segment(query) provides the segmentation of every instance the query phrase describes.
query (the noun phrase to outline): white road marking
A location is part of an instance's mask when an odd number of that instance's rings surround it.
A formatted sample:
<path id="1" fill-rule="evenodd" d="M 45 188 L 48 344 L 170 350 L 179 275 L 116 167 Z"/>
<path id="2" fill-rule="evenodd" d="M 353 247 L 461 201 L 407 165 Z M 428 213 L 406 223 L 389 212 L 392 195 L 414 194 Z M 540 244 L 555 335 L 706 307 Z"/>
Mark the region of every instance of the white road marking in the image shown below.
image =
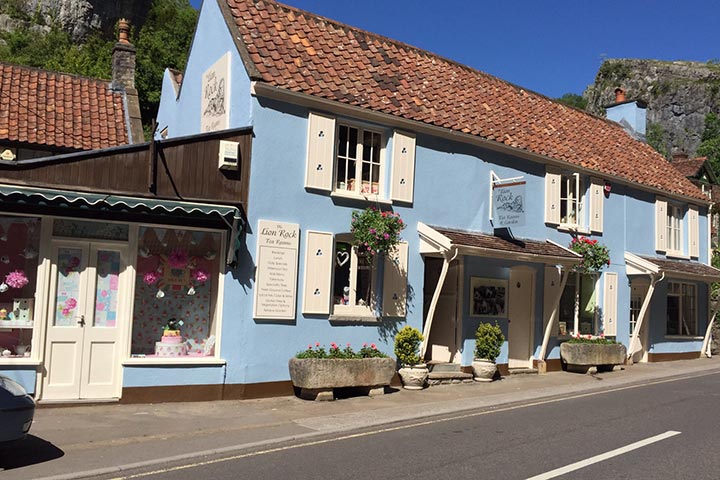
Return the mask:
<path id="1" fill-rule="evenodd" d="M 651 437 L 605 453 L 591 457 L 563 467 L 535 476 L 529 478 L 526 480 L 547 480 L 584 468 L 588 466 L 629 452 L 680 434 L 682 432 L 674 431 L 666 431 L 668 432 Z"/>

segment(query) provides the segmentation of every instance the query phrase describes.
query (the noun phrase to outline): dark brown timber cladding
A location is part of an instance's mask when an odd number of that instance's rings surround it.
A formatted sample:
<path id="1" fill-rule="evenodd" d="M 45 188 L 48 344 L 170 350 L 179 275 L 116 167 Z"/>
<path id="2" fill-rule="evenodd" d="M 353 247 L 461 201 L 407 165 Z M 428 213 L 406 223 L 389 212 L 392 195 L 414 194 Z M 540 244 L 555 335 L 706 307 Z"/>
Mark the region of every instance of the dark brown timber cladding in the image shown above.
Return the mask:
<path id="1" fill-rule="evenodd" d="M 18 162 L 0 162 L 0 183 L 70 190 L 162 199 L 240 204 L 246 209 L 249 180 L 252 137 L 251 129 L 243 129 L 204 134 L 156 142 L 155 149 L 157 153 L 156 183 L 156 193 L 151 192 L 153 151 L 150 143 L 118 147 L 102 150 L 83 152 Z M 218 162 L 220 139 L 239 142 L 239 170 L 218 169 Z"/>

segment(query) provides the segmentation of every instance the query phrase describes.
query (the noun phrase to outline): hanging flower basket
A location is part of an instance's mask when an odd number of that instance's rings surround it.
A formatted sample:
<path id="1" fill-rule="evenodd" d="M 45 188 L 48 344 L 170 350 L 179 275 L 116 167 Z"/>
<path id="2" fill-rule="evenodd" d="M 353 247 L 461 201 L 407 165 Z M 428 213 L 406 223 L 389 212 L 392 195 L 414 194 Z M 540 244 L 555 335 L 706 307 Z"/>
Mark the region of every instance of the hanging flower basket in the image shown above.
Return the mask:
<path id="1" fill-rule="evenodd" d="M 391 251 L 396 247 L 400 240 L 400 233 L 406 227 L 399 214 L 390 212 L 382 211 L 374 207 L 369 207 L 362 211 L 352 211 L 351 232 L 354 236 L 354 244 L 359 254 L 368 256 L 371 260 L 377 253 L 386 253 Z"/>
<path id="2" fill-rule="evenodd" d="M 583 236 L 579 236 L 571 240 L 569 248 L 583 257 L 581 263 L 573 267 L 573 271 L 587 274 L 599 272 L 601 269 L 610 265 L 609 249 L 604 245 L 600 244 L 596 239 L 590 239 Z"/>

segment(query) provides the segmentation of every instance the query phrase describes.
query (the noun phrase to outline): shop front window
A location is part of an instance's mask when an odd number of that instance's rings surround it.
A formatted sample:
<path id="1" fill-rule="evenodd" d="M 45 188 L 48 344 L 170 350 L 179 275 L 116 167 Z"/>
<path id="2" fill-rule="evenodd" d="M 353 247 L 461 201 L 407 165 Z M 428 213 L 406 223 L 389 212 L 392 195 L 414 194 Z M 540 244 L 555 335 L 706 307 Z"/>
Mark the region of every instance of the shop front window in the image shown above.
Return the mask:
<path id="1" fill-rule="evenodd" d="M 215 313 L 221 268 L 221 235 L 217 232 L 185 230 L 153 227 L 141 227 L 139 232 L 134 305 L 131 356 L 136 357 L 206 357 L 215 355 L 215 341 L 217 329 Z"/>
<path id="2" fill-rule="evenodd" d="M 40 220 L 35 218 L 8 216 L 0 216 L 0 352 L 3 358 L 22 358 L 31 356 L 31 349 L 33 337 L 33 328 L 36 323 L 35 293 L 37 289 L 38 256 L 40 237 Z"/>

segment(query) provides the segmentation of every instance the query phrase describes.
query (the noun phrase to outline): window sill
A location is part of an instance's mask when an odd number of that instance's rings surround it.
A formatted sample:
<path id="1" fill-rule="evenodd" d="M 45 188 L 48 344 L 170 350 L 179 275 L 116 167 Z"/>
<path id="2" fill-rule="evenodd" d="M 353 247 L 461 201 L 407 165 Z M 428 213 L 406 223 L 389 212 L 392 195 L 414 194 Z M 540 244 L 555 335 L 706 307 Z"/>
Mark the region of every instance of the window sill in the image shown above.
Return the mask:
<path id="1" fill-rule="evenodd" d="M 666 335 L 663 337 L 667 340 L 678 340 L 697 341 L 702 340 L 705 338 L 701 336 L 679 335 Z"/>
<path id="2" fill-rule="evenodd" d="M 577 233 L 586 235 L 590 235 L 591 231 L 575 224 L 560 223 L 557 228 L 558 230 L 563 231 Z"/>
<path id="3" fill-rule="evenodd" d="M 328 317 L 329 321 L 341 322 L 354 323 L 375 323 L 380 321 L 380 317 L 375 316 L 371 315 L 365 315 L 346 313 L 348 314 L 332 314 Z"/>
<path id="4" fill-rule="evenodd" d="M 19 365 L 30 366 L 37 366 L 41 365 L 41 361 L 29 358 L 24 358 L 16 357 L 18 358 L 8 357 L 0 357 L 0 366 L 15 366 Z"/>
<path id="5" fill-rule="evenodd" d="M 126 359 L 122 362 L 123 366 L 148 365 L 226 365 L 226 360 L 214 357 L 201 357 L 187 356 L 185 357 L 134 357 Z"/>
<path id="6" fill-rule="evenodd" d="M 336 191 L 331 192 L 331 197 L 346 199 L 350 199 L 359 201 L 375 203 L 383 205 L 392 205 L 392 201 L 382 198 L 377 195 L 370 194 L 366 195 L 352 192 L 339 190 L 334 190 Z"/>
<path id="7" fill-rule="evenodd" d="M 666 257 L 686 260 L 690 260 L 691 257 L 687 255 L 683 255 L 681 252 L 673 251 L 666 251 Z"/>

